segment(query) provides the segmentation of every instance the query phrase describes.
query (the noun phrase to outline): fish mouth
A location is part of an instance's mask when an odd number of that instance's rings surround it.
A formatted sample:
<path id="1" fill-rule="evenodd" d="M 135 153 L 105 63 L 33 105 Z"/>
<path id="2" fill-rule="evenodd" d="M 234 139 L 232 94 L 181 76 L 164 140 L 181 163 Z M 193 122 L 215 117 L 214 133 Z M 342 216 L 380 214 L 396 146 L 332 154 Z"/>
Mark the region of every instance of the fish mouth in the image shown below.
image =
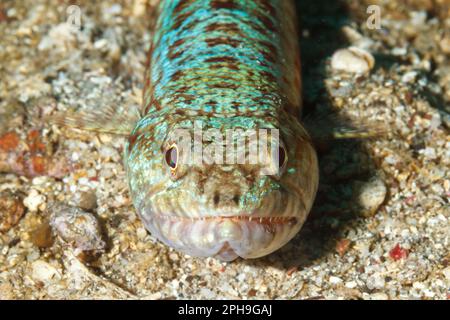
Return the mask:
<path id="1" fill-rule="evenodd" d="M 145 226 L 151 233 L 164 243 L 191 256 L 202 257 L 214 257 L 224 261 L 231 261 L 239 257 L 246 258 L 257 258 L 268 254 L 278 249 L 289 241 L 300 229 L 304 219 L 292 216 L 252 216 L 248 215 L 191 217 L 172 216 L 167 214 L 151 214 L 142 216 Z"/>
<path id="2" fill-rule="evenodd" d="M 259 216 L 244 215 L 230 216 L 215 216 L 193 217 L 186 217 L 163 215 L 159 215 L 157 219 L 180 220 L 184 220 L 186 223 L 199 221 L 218 220 L 229 220 L 239 222 L 254 222 L 258 223 L 262 225 L 281 224 L 295 224 L 298 218 L 291 216 L 263 216 L 265 217 Z"/>

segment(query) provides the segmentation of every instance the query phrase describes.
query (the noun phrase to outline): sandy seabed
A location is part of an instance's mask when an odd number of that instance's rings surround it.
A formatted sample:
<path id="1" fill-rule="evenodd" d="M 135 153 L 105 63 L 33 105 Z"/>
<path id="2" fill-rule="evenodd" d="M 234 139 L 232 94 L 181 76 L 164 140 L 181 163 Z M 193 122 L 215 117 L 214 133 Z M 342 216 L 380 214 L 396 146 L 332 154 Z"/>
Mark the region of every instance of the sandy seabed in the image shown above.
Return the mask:
<path id="1" fill-rule="evenodd" d="M 125 111 L 140 105 L 150 21 L 146 8 L 152 1 L 139 0 L 105 1 L 78 1 L 81 12 L 81 29 L 75 29 L 66 23 L 68 2 L 54 0 L 9 0 L 0 2 L 0 299 L 107 299 L 226 298 L 251 299 L 450 299 L 450 207 L 450 0 L 369 1 L 381 7 L 381 28 L 372 30 L 366 25 L 368 1 L 298 1 L 302 28 L 301 36 L 305 110 L 331 110 L 356 122 L 362 119 L 384 124 L 389 133 L 376 139 L 335 142 L 319 147 L 321 178 L 316 204 L 302 231 L 287 245 L 273 254 L 257 260 L 225 263 L 212 259 L 198 259 L 183 255 L 161 244 L 144 229 L 131 204 L 121 157 L 124 138 L 69 130 L 46 123 L 45 116 L 60 111 L 88 111 L 110 105 Z M 373 54 L 375 65 L 369 73 L 358 75 L 332 70 L 330 61 L 334 51 L 353 45 Z M 88 226 L 92 236 L 80 240 L 77 230 L 64 230 L 57 218 L 60 213 L 54 203 L 71 205 L 65 218 L 68 223 L 80 209 L 98 222 Z"/>

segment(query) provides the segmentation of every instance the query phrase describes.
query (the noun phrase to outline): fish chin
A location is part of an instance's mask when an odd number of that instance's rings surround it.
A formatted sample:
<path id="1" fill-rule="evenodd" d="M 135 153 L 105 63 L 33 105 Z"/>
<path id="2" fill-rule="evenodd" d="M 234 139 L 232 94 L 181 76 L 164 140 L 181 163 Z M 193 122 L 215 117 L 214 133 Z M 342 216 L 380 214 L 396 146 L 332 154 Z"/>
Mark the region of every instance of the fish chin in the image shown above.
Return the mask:
<path id="1" fill-rule="evenodd" d="M 231 261 L 239 257 L 246 258 L 257 258 L 268 254 L 278 249 L 291 240 L 300 229 L 303 222 L 297 217 L 262 218 L 246 216 L 218 217 L 207 217 L 195 219 L 190 218 L 174 217 L 167 215 L 154 215 L 148 213 L 143 215 L 143 220 L 147 228 L 151 233 L 165 244 L 189 255 L 199 257 L 214 257 L 224 261 Z"/>

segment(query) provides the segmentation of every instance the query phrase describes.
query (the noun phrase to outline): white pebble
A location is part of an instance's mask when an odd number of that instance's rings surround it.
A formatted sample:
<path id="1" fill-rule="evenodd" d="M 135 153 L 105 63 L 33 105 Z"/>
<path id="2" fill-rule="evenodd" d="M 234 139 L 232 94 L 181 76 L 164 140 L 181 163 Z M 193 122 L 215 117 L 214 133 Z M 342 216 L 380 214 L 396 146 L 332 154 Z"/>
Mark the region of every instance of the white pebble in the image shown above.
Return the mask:
<path id="1" fill-rule="evenodd" d="M 31 189 L 31 190 L 23 202 L 24 206 L 28 208 L 31 212 L 35 212 L 38 211 L 39 206 L 41 206 L 45 201 L 45 196 L 41 195 L 37 190 L 33 189 Z"/>
<path id="2" fill-rule="evenodd" d="M 388 300 L 389 298 L 389 297 L 386 293 L 380 292 L 375 293 L 371 294 L 370 299 L 373 300 Z"/>
<path id="3" fill-rule="evenodd" d="M 345 49 L 341 49 L 335 52 L 332 57 L 331 64 L 332 69 L 336 70 L 349 72 L 354 73 L 367 73 L 374 67 L 375 61 L 374 57 L 368 52 L 362 49 L 355 47 L 350 47 Z"/>
<path id="4" fill-rule="evenodd" d="M 426 148 L 419 151 L 419 153 L 424 155 L 424 157 L 431 160 L 436 159 L 437 155 L 436 156 L 436 151 L 435 149 L 430 147 L 426 147 Z"/>
<path id="5" fill-rule="evenodd" d="M 440 114 L 438 113 L 434 113 L 430 122 L 430 129 L 433 130 L 437 129 L 442 123 L 442 118 Z"/>
<path id="6" fill-rule="evenodd" d="M 393 155 L 389 155 L 384 158 L 384 160 L 385 160 L 387 164 L 392 165 L 394 165 L 398 163 L 400 159 L 397 156 L 392 154 Z"/>
<path id="7" fill-rule="evenodd" d="M 446 279 L 449 283 L 450 285 L 450 267 L 448 267 L 444 269 L 443 268 L 442 272 Z"/>
<path id="8" fill-rule="evenodd" d="M 422 290 L 426 288 L 424 284 L 420 282 L 414 282 L 413 284 L 413 288 L 420 290 Z"/>
<path id="9" fill-rule="evenodd" d="M 416 26 L 418 26 L 416 27 L 422 26 L 426 23 L 427 17 L 427 13 L 424 11 L 412 11 L 411 13 L 410 11 L 411 23 Z"/>
<path id="10" fill-rule="evenodd" d="M 116 161 L 120 160 L 120 156 L 118 152 L 115 149 L 108 146 L 101 146 L 99 153 L 102 158 L 111 159 Z"/>
<path id="11" fill-rule="evenodd" d="M 384 288 L 385 284 L 385 280 L 384 277 L 379 274 L 374 274 L 367 279 L 366 284 L 367 286 L 370 290 L 375 289 L 379 289 Z"/>
<path id="12" fill-rule="evenodd" d="M 405 73 L 402 77 L 401 81 L 404 83 L 407 83 L 412 82 L 416 79 L 417 73 L 416 71 L 412 71 Z"/>
<path id="13" fill-rule="evenodd" d="M 42 185 L 48 181 L 48 177 L 46 176 L 41 176 L 33 178 L 32 183 L 34 185 Z"/>
<path id="14" fill-rule="evenodd" d="M 402 48 L 396 47 L 398 48 L 393 48 L 391 51 L 392 55 L 397 56 L 403 56 L 407 54 L 407 50 L 406 48 Z"/>
<path id="15" fill-rule="evenodd" d="M 147 233 L 146 229 L 142 228 L 138 228 L 136 232 L 138 239 L 143 240 L 146 238 L 147 234 Z"/>
<path id="16" fill-rule="evenodd" d="M 59 279 L 61 278 L 60 274 L 57 269 L 48 263 L 42 260 L 36 260 L 32 265 L 32 275 L 31 273 L 32 278 L 36 281 L 40 281 L 45 283 L 49 283 Z"/>
<path id="17" fill-rule="evenodd" d="M 46 50 L 55 49 L 63 52 L 70 49 L 74 47 L 76 43 L 76 34 L 73 27 L 67 23 L 62 23 L 52 27 L 47 35 L 44 36 L 38 45 L 38 50 Z"/>
<path id="18" fill-rule="evenodd" d="M 107 47 L 108 43 L 109 42 L 105 39 L 99 39 L 101 40 L 97 40 L 94 44 L 94 48 L 97 49 L 102 49 Z"/>
<path id="19" fill-rule="evenodd" d="M 71 160 L 75 162 L 79 160 L 80 158 L 80 157 L 79 153 L 75 152 L 73 152 L 71 156 Z"/>
<path id="20" fill-rule="evenodd" d="M 339 284 L 343 282 L 344 281 L 340 278 L 335 276 L 330 276 L 329 280 L 331 284 Z"/>
<path id="21" fill-rule="evenodd" d="M 121 13 L 122 11 L 122 6 L 119 4 L 115 4 L 105 10 L 105 14 L 106 13 L 110 15 L 117 15 Z"/>
<path id="22" fill-rule="evenodd" d="M 364 211 L 371 213 L 374 213 L 380 206 L 384 201 L 387 193 L 387 189 L 383 181 L 379 177 L 375 177 L 366 183 L 361 186 L 359 197 L 359 203 Z"/>

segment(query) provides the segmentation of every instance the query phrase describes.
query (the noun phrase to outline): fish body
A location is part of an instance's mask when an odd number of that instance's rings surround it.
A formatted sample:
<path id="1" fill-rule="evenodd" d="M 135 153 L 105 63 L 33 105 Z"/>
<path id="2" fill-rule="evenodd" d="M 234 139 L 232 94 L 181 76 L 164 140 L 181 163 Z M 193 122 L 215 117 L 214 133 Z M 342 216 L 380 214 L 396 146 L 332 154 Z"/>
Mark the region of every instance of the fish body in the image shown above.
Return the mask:
<path id="1" fill-rule="evenodd" d="M 147 229 L 162 242 L 190 255 L 204 257 L 212 256 L 228 261 L 238 258 L 257 258 L 273 252 L 288 242 L 299 231 L 311 208 L 318 185 L 318 172 L 317 157 L 307 132 L 299 121 L 301 110 L 301 97 L 300 62 L 294 3 L 290 0 L 162 0 L 158 6 L 145 80 L 142 115 L 129 137 L 125 149 L 125 165 L 133 203 Z M 189 137 L 188 142 L 202 137 L 200 147 L 204 148 L 215 143 L 224 144 L 217 132 L 226 136 L 228 131 L 239 132 L 228 140 L 235 148 L 230 151 L 233 157 L 249 145 L 246 141 L 239 143 L 239 135 L 267 130 L 278 146 L 276 158 L 271 152 L 265 165 L 276 167 L 272 174 L 262 174 L 262 163 L 206 161 L 185 161 L 187 153 L 204 156 L 204 149 L 189 146 L 181 148 L 177 133 L 182 132 Z"/>

